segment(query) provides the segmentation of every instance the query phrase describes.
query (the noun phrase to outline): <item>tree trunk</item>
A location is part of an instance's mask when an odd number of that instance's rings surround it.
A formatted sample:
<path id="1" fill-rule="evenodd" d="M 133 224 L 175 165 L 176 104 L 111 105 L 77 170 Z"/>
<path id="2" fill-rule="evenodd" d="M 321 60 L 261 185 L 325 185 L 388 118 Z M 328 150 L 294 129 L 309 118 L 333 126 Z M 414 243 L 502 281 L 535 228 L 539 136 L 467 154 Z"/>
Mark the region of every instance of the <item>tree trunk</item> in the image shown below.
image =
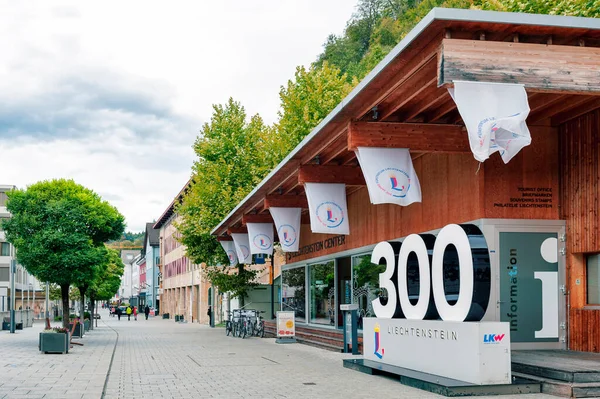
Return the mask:
<path id="1" fill-rule="evenodd" d="M 95 298 L 92 296 L 90 296 L 90 303 L 91 307 L 90 312 L 91 317 L 90 322 L 90 330 L 93 330 L 94 328 L 94 323 L 95 305 Z"/>
<path id="2" fill-rule="evenodd" d="M 67 284 L 66 285 L 62 285 L 60 286 L 61 290 L 62 306 L 63 310 L 62 321 L 63 327 L 68 329 L 69 327 L 69 294 L 70 286 L 71 285 Z"/>
<path id="3" fill-rule="evenodd" d="M 84 316 L 85 308 L 85 294 L 87 290 L 88 286 L 84 286 L 82 287 L 78 287 L 80 294 L 80 321 L 82 325 L 82 329 L 85 320 Z"/>

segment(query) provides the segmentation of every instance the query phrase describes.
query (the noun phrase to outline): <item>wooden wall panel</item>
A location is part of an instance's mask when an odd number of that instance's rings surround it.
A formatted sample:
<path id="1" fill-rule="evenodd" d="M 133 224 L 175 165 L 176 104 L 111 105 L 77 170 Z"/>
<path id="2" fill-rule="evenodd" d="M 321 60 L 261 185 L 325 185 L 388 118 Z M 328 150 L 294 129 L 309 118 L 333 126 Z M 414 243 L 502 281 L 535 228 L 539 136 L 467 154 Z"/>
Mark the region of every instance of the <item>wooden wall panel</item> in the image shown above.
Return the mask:
<path id="1" fill-rule="evenodd" d="M 573 350 L 600 352 L 600 310 L 585 308 L 587 302 L 586 253 L 600 252 L 600 234 L 599 230 L 600 216 L 599 208 L 600 184 L 600 110 L 596 110 L 565 123 L 559 127 L 560 197 L 560 217 L 566 220 L 567 244 L 567 256 L 566 261 L 570 308 L 569 327 L 569 348 Z"/>
<path id="2" fill-rule="evenodd" d="M 482 166 L 485 171 L 485 214 L 487 218 L 530 219 L 559 219 L 558 139 L 558 129 L 547 127 L 530 127 L 532 138 L 532 144 L 526 147 L 506 165 L 497 154 L 492 155 Z"/>
<path id="3" fill-rule="evenodd" d="M 576 351 L 600 352 L 600 334 L 596 333 L 600 330 L 600 310 L 596 309 L 573 309 L 570 313 L 570 326 L 569 349 Z"/>
<path id="4" fill-rule="evenodd" d="M 350 235 L 343 238 L 343 243 L 327 247 L 327 242 L 317 251 L 322 242 L 335 236 L 323 234 L 311 234 L 309 225 L 303 225 L 300 242 L 301 254 L 288 254 L 287 263 L 294 262 L 374 244 L 383 241 L 404 237 L 412 233 L 419 233 L 440 228 L 450 223 L 461 223 L 482 218 L 543 219 L 558 219 L 558 129 L 542 127 L 532 127 L 533 144 L 527 147 L 508 164 L 504 164 L 498 154 L 494 154 L 478 170 L 479 164 L 471 154 L 426 154 L 414 160 L 414 166 L 420 181 L 423 198 L 422 203 L 403 207 L 392 205 L 371 205 L 366 187 L 348 195 L 348 208 L 350 228 Z M 542 208 L 517 206 L 522 202 L 511 202 L 511 198 L 533 198 L 533 204 L 542 204 L 541 200 L 550 198 L 549 207 Z M 534 188 L 533 194 L 551 194 L 551 197 L 524 197 L 520 188 Z M 515 203 L 517 207 L 507 207 L 501 205 Z"/>
<path id="5" fill-rule="evenodd" d="M 350 235 L 343 238 L 343 245 L 338 242 L 333 246 L 325 240 L 335 238 L 333 235 L 311 233 L 309 225 L 302 225 L 300 242 L 301 254 L 288 254 L 287 263 L 295 262 L 377 243 L 383 241 L 404 237 L 412 233 L 419 233 L 439 228 L 451 223 L 462 223 L 483 217 L 482 190 L 483 192 L 483 173 L 476 175 L 477 163 L 471 154 L 428 154 L 415 159 L 414 164 L 422 188 L 423 202 L 404 207 L 393 205 L 371 205 L 366 187 L 352 193 L 347 197 L 350 228 Z"/>
<path id="6" fill-rule="evenodd" d="M 560 126 L 559 138 L 560 142 L 561 192 L 561 217 L 567 221 L 567 249 L 575 253 L 592 252 L 600 252 L 599 211 L 600 183 L 600 110 L 596 110 L 566 123 Z"/>

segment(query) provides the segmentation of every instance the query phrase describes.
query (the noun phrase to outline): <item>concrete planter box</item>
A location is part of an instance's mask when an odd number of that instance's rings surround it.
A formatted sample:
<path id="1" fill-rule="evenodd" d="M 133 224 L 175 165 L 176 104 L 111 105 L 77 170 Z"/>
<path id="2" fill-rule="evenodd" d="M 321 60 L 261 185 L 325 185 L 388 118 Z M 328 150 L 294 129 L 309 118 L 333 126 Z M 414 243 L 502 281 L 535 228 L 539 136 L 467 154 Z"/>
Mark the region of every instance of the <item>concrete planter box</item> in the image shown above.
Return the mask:
<path id="1" fill-rule="evenodd" d="M 81 323 L 77 323 L 77 324 L 74 331 L 73 330 L 73 324 L 75 323 L 70 323 L 69 326 L 69 331 L 73 331 L 73 337 L 77 337 L 82 338 L 84 334 L 84 329 L 82 324 Z"/>
<path id="2" fill-rule="evenodd" d="M 69 345 L 69 333 L 48 333 L 40 332 L 39 335 L 39 348 L 41 352 L 46 353 L 60 353 L 64 354 L 68 353 Z"/>
<path id="3" fill-rule="evenodd" d="M 2 330 L 10 330 L 10 322 L 2 322 Z"/>

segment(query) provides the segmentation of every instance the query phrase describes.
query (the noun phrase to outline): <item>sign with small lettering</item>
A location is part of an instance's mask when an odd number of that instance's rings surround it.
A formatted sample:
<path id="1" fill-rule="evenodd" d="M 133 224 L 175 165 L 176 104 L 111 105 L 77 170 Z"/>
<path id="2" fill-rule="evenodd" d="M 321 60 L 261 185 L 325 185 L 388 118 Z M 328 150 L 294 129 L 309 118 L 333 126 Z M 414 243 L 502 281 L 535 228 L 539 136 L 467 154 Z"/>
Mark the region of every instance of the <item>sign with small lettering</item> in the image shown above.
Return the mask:
<path id="1" fill-rule="evenodd" d="M 494 202 L 493 206 L 501 208 L 553 208 L 554 197 L 553 196 L 553 189 L 550 187 L 517 187 L 517 191 L 511 194 L 507 202 Z"/>

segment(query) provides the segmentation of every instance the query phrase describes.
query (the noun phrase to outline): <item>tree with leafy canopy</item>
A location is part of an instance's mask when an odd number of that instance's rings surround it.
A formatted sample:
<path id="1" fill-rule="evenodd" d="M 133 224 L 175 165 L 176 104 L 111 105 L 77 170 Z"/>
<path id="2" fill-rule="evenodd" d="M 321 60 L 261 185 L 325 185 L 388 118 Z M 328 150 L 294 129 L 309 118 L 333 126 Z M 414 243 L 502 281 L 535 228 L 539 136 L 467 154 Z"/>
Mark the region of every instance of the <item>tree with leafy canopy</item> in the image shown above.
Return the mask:
<path id="1" fill-rule="evenodd" d="M 272 132 L 257 114 L 248 120 L 244 107 L 239 103 L 230 98 L 226 105 L 213 105 L 213 114 L 209 123 L 205 124 L 194 145 L 194 150 L 198 158 L 193 167 L 192 183 L 186 192 L 182 202 L 176 209 L 181 218 L 176 221 L 176 225 L 181 234 L 181 241 L 186 247 L 188 257 L 196 264 L 206 263 L 211 266 L 222 264 L 229 264 L 226 254 L 210 232 L 253 188 L 275 165 L 278 159 L 273 149 L 275 142 L 271 136 Z M 235 281 L 237 294 L 247 292 L 244 287 L 250 288 L 254 277 L 240 265 L 237 276 L 228 278 L 224 273 L 218 283 L 223 286 L 230 283 L 220 283 L 225 280 Z M 209 280 L 216 285 L 217 275 L 209 272 Z"/>
<path id="2" fill-rule="evenodd" d="M 90 299 L 91 311 L 93 313 L 96 305 L 96 301 L 101 300 L 109 301 L 117 292 L 121 283 L 121 276 L 123 275 L 125 266 L 117 250 L 107 248 L 105 260 L 101 266 L 101 270 L 93 282 L 88 287 L 87 292 Z"/>
<path id="3" fill-rule="evenodd" d="M 320 66 L 312 66 L 308 69 L 302 66 L 297 67 L 294 79 L 288 81 L 286 87 L 282 87 L 280 91 L 281 110 L 279 114 L 280 118 L 276 127 L 279 141 L 284 145 L 277 150 L 283 151 L 278 158 L 281 160 L 308 135 L 341 101 L 352 89 L 352 84 L 347 81 L 347 77 L 336 67 L 325 62 Z"/>
<path id="4" fill-rule="evenodd" d="M 586 17 L 600 17 L 600 0 L 359 0 L 355 12 L 347 24 L 344 32 L 341 36 L 330 35 L 325 42 L 323 51 L 317 58 L 314 65 L 320 67 L 327 62 L 341 70 L 346 75 L 348 82 L 357 82 L 366 76 L 391 50 L 397 44 L 435 7 L 466 9 L 479 9 L 495 11 L 518 12 Z"/>
<path id="5" fill-rule="evenodd" d="M 14 245 L 18 262 L 40 281 L 58 284 L 61 288 L 61 293 L 63 308 L 63 326 L 68 327 L 69 319 L 69 289 L 72 284 L 85 280 L 94 281 L 98 272 L 98 266 L 105 261 L 105 242 L 120 237 L 124 229 L 124 217 L 111 205 L 91 190 L 77 184 L 72 180 L 59 179 L 39 182 L 23 190 L 13 190 L 8 193 L 7 209 L 12 214 L 11 218 L 4 221 L 2 227 L 6 233 L 7 240 Z"/>
<path id="6" fill-rule="evenodd" d="M 256 281 L 256 277 L 260 271 L 256 270 L 247 269 L 243 267 L 238 267 L 236 271 L 227 266 L 204 266 L 204 276 L 210 281 L 213 286 L 217 288 L 220 293 L 229 293 L 232 298 L 239 298 L 241 307 L 244 305 L 244 299 L 248 294 L 249 290 L 259 285 Z"/>

